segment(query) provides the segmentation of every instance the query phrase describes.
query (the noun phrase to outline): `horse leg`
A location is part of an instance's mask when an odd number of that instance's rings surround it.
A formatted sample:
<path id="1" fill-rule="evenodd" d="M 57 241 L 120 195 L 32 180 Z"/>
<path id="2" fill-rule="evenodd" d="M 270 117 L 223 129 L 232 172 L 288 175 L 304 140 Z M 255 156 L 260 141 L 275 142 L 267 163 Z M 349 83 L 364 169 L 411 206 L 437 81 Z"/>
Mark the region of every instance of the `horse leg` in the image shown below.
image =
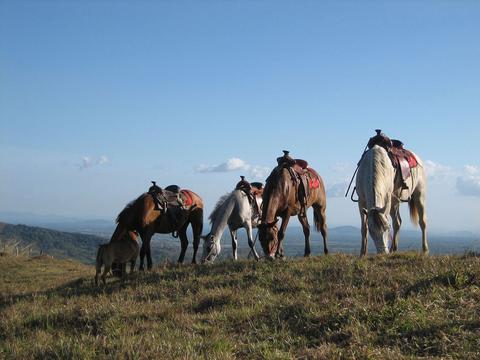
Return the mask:
<path id="1" fill-rule="evenodd" d="M 140 258 L 139 271 L 144 271 L 144 260 L 146 253 L 146 247 L 147 237 L 146 233 L 142 231 L 141 233 L 140 231 L 140 236 L 142 240 L 142 242 L 140 250 Z"/>
<path id="2" fill-rule="evenodd" d="M 126 266 L 127 266 L 126 262 L 125 262 L 121 264 L 122 274 L 121 280 L 122 284 L 125 283 L 126 275 Z"/>
<path id="3" fill-rule="evenodd" d="M 108 272 L 109 272 L 111 268 L 111 264 L 109 265 L 105 264 L 103 273 L 101 277 L 102 279 L 102 281 L 105 287 L 106 284 L 106 276 Z"/>
<path id="4" fill-rule="evenodd" d="M 310 245 L 310 227 L 308 221 L 308 220 L 305 214 L 302 214 L 298 216 L 298 218 L 302 226 L 305 239 L 305 246 L 304 257 L 309 257 L 311 252 Z"/>
<path id="5" fill-rule="evenodd" d="M 178 263 L 183 263 L 186 251 L 188 247 L 188 240 L 186 231 L 188 224 L 189 223 L 185 223 L 178 231 L 178 235 L 181 243 L 181 251 L 180 255 L 178 259 Z"/>
<path id="6" fill-rule="evenodd" d="M 252 221 L 248 222 L 248 221 L 244 224 L 244 228 L 246 229 L 248 240 L 249 247 L 250 247 L 252 252 L 253 252 L 255 260 L 259 260 L 259 256 L 257 252 L 256 251 L 254 242 L 253 237 L 253 232 L 251 222 Z"/>
<path id="7" fill-rule="evenodd" d="M 290 218 L 290 214 L 288 214 L 284 217 L 282 217 L 282 223 L 278 233 L 278 244 L 276 253 L 276 257 L 278 257 L 282 258 L 285 256 L 283 246 L 283 242 L 285 235 L 285 231 L 288 224 Z"/>
<path id="8" fill-rule="evenodd" d="M 97 263 L 96 268 L 95 281 L 95 285 L 98 286 L 98 279 L 101 272 L 101 264 L 100 267 Z"/>
<path id="9" fill-rule="evenodd" d="M 140 234 L 142 241 L 142 246 L 140 252 L 140 263 L 139 270 L 142 271 L 144 270 L 144 260 L 146 254 L 147 262 L 147 268 L 149 271 L 152 267 L 152 262 L 150 245 L 151 237 L 153 236 L 153 232 L 150 230 L 145 230 Z"/>
<path id="10" fill-rule="evenodd" d="M 136 258 L 132 258 L 130 261 L 130 273 L 132 274 L 134 272 L 135 268 Z"/>
<path id="11" fill-rule="evenodd" d="M 328 234 L 327 229 L 326 214 L 326 210 L 325 203 L 322 207 L 322 205 L 313 204 L 314 211 L 314 215 L 315 225 L 317 229 L 318 232 L 319 229 L 322 235 L 324 248 L 324 254 L 326 255 L 329 253 L 328 248 Z"/>
<path id="12" fill-rule="evenodd" d="M 400 205 L 400 201 L 396 201 L 392 203 L 392 207 L 390 213 L 391 219 L 392 217 L 393 229 L 393 237 L 390 252 L 396 252 L 398 249 L 399 232 L 402 222 L 402 221 L 399 209 Z"/>
<path id="13" fill-rule="evenodd" d="M 192 227 L 193 235 L 193 254 L 192 263 L 196 265 L 196 257 L 198 249 L 200 242 L 201 234 L 203 230 L 203 209 L 199 209 L 195 210 L 190 222 Z"/>
<path id="14" fill-rule="evenodd" d="M 361 232 L 362 238 L 361 247 L 361 251 L 360 255 L 362 256 L 366 256 L 367 254 L 368 246 L 367 248 L 368 242 L 368 225 L 366 209 L 364 208 L 364 204 L 359 203 L 359 208 L 361 220 Z"/>
<path id="15" fill-rule="evenodd" d="M 415 194 L 413 200 L 418 210 L 419 223 L 422 233 L 422 248 L 424 255 L 428 255 L 429 251 L 429 247 L 428 244 L 426 231 L 427 223 L 427 219 L 425 209 L 425 196 L 422 194 Z"/>
<path id="16" fill-rule="evenodd" d="M 237 230 L 234 230 L 230 228 L 230 232 L 232 243 L 232 251 L 233 259 L 236 260 L 237 260 Z"/>

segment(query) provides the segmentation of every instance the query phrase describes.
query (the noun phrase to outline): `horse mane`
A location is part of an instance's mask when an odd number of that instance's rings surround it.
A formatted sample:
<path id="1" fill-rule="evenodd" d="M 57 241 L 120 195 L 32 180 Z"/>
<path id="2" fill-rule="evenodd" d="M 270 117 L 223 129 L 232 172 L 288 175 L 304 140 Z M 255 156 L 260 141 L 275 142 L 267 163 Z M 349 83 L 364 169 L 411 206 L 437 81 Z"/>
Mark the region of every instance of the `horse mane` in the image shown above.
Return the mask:
<path id="1" fill-rule="evenodd" d="M 232 192 L 230 192 L 220 197 L 215 206 L 209 217 L 209 220 L 211 224 L 213 224 L 219 215 L 221 210 L 222 206 L 229 197 L 231 196 Z"/>
<path id="2" fill-rule="evenodd" d="M 388 189 L 388 186 L 393 186 L 393 178 L 389 178 L 390 175 L 387 170 L 392 168 L 389 156 L 384 149 L 377 146 L 372 148 L 372 167 L 373 171 L 372 178 L 373 188 L 375 199 L 375 206 L 377 206 L 376 199 L 376 194 L 383 194 L 389 196 L 391 195 L 391 189 Z M 380 205 L 383 207 L 385 204 Z"/>
<path id="3" fill-rule="evenodd" d="M 118 215 L 116 219 L 116 223 L 118 224 L 122 223 L 129 222 L 131 214 L 131 210 L 132 211 L 135 204 L 141 199 L 146 196 L 146 192 L 142 194 L 137 198 L 129 202 L 125 207 Z"/>

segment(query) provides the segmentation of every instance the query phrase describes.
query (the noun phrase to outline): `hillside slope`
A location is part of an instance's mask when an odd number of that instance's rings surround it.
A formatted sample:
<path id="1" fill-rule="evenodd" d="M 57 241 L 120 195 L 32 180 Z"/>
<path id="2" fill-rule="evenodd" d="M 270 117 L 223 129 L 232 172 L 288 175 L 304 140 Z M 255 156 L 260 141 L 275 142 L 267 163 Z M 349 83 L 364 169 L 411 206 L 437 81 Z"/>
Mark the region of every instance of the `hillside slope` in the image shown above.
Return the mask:
<path id="1" fill-rule="evenodd" d="M 13 225 L 4 223 L 0 223 L 0 242 L 5 241 L 14 241 L 19 242 L 20 246 L 26 246 L 32 244 L 35 253 L 43 252 L 59 258 L 69 258 L 77 260 L 84 263 L 93 263 L 95 259 L 95 255 L 99 244 L 107 242 L 109 240 L 98 236 L 65 232 L 42 228 L 23 225 Z"/>
<path id="2" fill-rule="evenodd" d="M 480 351 L 480 258 L 473 256 L 453 257 L 423 257 L 412 253 L 392 256 L 361 259 L 353 256 L 335 255 L 274 262 L 220 262 L 211 266 L 165 265 L 151 272 L 133 274 L 123 287 L 117 279 L 111 279 L 105 288 L 95 288 L 92 283 L 93 268 L 72 262 L 42 258 L 36 259 L 0 257 L 0 294 L 0 358 L 209 358 L 225 359 L 232 358 L 407 358 L 418 357 L 441 358 L 479 358 Z"/>

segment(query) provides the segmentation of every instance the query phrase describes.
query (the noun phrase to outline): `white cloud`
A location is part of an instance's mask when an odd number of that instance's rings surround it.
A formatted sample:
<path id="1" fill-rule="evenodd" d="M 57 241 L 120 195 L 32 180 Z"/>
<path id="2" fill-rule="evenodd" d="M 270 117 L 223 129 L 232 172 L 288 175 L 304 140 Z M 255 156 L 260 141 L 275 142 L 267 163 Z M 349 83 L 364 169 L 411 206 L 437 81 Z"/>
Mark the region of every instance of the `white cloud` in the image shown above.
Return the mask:
<path id="1" fill-rule="evenodd" d="M 83 156 L 81 160 L 81 162 L 79 166 L 80 170 L 88 168 L 92 166 L 92 159 L 88 156 Z"/>
<path id="2" fill-rule="evenodd" d="M 82 170 L 90 168 L 96 166 L 101 166 L 106 165 L 110 161 L 108 157 L 104 155 L 102 155 L 96 160 L 89 156 L 83 156 L 79 165 L 78 166 L 80 170 Z"/>
<path id="3" fill-rule="evenodd" d="M 251 178 L 258 179 L 265 179 L 269 173 L 270 169 L 266 167 L 255 165 L 250 165 L 245 161 L 239 158 L 234 157 L 229 159 L 225 162 L 217 165 L 205 165 L 203 164 L 196 167 L 195 170 L 200 173 L 220 173 L 236 171 L 240 170 L 248 173 Z"/>
<path id="4" fill-rule="evenodd" d="M 466 196 L 473 196 L 480 197 L 480 167 L 472 165 L 464 165 L 464 171 L 462 175 L 457 177 L 456 187 L 459 193 Z"/>
<path id="5" fill-rule="evenodd" d="M 451 177 L 455 175 L 455 172 L 451 167 L 437 163 L 431 160 L 425 160 L 424 164 L 426 171 L 427 176 L 432 179 L 443 179 Z"/>
<path id="6" fill-rule="evenodd" d="M 101 156 L 100 157 L 97 162 L 98 165 L 103 165 L 108 163 L 109 162 L 109 158 L 107 156 L 103 155 Z"/>

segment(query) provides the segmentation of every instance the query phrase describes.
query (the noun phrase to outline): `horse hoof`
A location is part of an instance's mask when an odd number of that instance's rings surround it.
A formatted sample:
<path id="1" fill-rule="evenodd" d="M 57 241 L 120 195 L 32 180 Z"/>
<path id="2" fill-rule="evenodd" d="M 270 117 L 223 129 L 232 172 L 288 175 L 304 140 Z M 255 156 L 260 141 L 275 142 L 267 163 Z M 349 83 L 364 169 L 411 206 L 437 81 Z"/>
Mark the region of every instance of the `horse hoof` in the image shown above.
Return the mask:
<path id="1" fill-rule="evenodd" d="M 325 249 L 324 251 L 324 255 L 328 255 L 329 253 L 328 249 Z"/>

